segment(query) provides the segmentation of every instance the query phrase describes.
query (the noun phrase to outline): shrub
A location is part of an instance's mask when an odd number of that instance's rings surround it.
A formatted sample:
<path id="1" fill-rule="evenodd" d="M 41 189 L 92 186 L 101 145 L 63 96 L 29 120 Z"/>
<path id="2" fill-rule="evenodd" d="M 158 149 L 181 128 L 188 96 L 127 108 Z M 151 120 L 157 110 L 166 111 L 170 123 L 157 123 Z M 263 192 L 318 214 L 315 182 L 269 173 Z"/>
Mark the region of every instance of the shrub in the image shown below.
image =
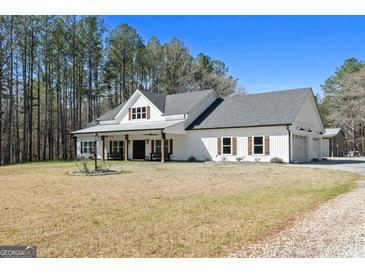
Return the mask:
<path id="1" fill-rule="evenodd" d="M 243 157 L 239 156 L 238 156 L 235 158 L 237 162 L 241 162 L 243 159 Z"/>
<path id="2" fill-rule="evenodd" d="M 280 164 L 284 163 L 282 159 L 278 157 L 274 157 L 269 161 L 272 163 L 280 163 Z"/>
<path id="3" fill-rule="evenodd" d="M 188 159 L 189 162 L 195 162 L 196 160 L 197 159 L 193 156 L 190 156 Z"/>
<path id="4" fill-rule="evenodd" d="M 90 172 L 90 170 L 88 166 L 88 162 L 84 159 L 82 159 L 81 162 L 81 164 L 76 163 L 76 165 L 80 172 L 86 173 L 86 174 Z"/>

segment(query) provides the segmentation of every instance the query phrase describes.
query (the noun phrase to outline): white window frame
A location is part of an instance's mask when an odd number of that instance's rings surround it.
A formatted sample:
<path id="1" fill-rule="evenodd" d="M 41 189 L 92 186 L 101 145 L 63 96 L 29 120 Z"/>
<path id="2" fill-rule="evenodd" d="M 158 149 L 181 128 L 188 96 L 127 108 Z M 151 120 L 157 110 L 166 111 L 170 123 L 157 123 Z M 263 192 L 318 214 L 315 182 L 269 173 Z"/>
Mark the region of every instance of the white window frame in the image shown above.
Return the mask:
<path id="1" fill-rule="evenodd" d="M 124 141 L 122 140 L 123 141 L 119 140 L 112 140 L 112 145 L 110 154 L 111 153 L 121 153 L 124 152 Z M 114 152 L 115 147 L 118 149 L 116 150 L 118 151 Z M 119 141 L 121 145 L 118 145 L 118 143 Z"/>
<path id="2" fill-rule="evenodd" d="M 256 135 L 258 136 L 251 136 L 253 137 L 252 144 L 252 154 L 254 155 L 261 156 L 265 155 L 265 136 L 261 135 Z M 255 153 L 255 146 L 262 146 L 262 151 L 261 155 L 260 153 Z M 255 145 L 255 138 L 262 138 L 262 145 Z"/>
<path id="3" fill-rule="evenodd" d="M 95 142 L 96 141 L 82 141 L 82 150 L 81 154 L 92 154 L 96 147 Z"/>
<path id="4" fill-rule="evenodd" d="M 157 153 L 157 147 L 161 148 L 160 149 L 159 153 L 162 153 L 162 140 L 158 139 L 156 139 L 154 143 L 154 153 Z M 160 142 L 160 145 L 157 145 L 157 142 Z"/>
<path id="5" fill-rule="evenodd" d="M 162 153 L 162 140 L 160 139 L 155 139 L 154 144 L 154 150 L 155 154 L 157 152 L 156 148 L 159 147 L 160 149 L 160 153 Z M 169 140 L 167 139 L 165 139 L 165 153 L 169 153 Z M 157 141 L 161 142 L 159 143 L 161 144 L 157 146 Z"/>
<path id="6" fill-rule="evenodd" d="M 132 107 L 131 110 L 131 120 L 143 120 L 147 119 L 147 106 L 141 106 L 139 107 Z M 139 118 L 138 119 L 138 114 L 141 117 Z M 143 110 L 144 108 L 144 112 Z"/>
<path id="7" fill-rule="evenodd" d="M 228 136 L 224 136 L 226 137 L 221 137 L 222 141 L 221 143 L 221 147 L 222 155 L 232 155 L 233 144 L 232 143 L 232 137 Z M 228 147 L 228 145 L 224 145 L 224 140 L 222 139 L 230 139 L 230 153 L 224 153 L 224 149 L 222 148 L 227 147 Z"/>

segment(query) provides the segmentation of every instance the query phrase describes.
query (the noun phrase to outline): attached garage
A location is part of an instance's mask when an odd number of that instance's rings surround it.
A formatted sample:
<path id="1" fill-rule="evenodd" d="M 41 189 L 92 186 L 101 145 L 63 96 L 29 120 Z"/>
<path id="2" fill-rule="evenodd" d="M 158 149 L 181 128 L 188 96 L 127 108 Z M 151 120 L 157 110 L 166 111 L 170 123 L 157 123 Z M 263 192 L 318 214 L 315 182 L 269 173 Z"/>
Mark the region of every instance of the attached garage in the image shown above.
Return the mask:
<path id="1" fill-rule="evenodd" d="M 328 139 L 322 139 L 322 157 L 330 157 L 330 140 Z"/>
<path id="2" fill-rule="evenodd" d="M 307 137 L 305 136 L 297 135 L 293 135 L 293 157 L 292 161 L 295 162 L 303 162 L 307 161 Z"/>
<path id="3" fill-rule="evenodd" d="M 321 159 L 321 145 L 320 138 L 313 138 L 313 159 L 319 159 L 317 160 Z"/>

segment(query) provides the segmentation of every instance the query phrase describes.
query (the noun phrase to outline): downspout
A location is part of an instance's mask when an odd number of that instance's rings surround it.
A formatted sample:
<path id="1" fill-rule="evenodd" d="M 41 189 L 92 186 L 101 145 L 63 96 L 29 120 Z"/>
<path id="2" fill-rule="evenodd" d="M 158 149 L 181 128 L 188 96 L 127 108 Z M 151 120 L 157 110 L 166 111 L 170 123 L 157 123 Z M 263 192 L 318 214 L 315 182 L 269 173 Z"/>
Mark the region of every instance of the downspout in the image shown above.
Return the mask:
<path id="1" fill-rule="evenodd" d="M 288 134 L 289 148 L 289 163 L 291 163 L 291 134 L 289 126 L 290 126 L 288 123 L 287 128 Z"/>

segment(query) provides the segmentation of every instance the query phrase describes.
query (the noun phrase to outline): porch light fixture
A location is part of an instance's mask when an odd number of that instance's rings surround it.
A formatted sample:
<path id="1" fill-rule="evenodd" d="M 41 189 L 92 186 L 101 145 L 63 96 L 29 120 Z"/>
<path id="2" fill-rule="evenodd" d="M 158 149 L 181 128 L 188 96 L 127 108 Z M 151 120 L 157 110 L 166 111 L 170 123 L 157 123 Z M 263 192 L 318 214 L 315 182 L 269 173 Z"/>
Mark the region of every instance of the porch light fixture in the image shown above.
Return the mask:
<path id="1" fill-rule="evenodd" d="M 306 130 L 301 126 L 297 126 L 297 129 L 300 130 Z"/>
<path id="2" fill-rule="evenodd" d="M 318 130 L 317 133 L 321 135 L 323 135 L 323 132 L 320 130 Z"/>
<path id="3" fill-rule="evenodd" d="M 146 139 L 145 143 L 146 141 L 146 144 L 149 144 L 149 139 Z"/>
<path id="4" fill-rule="evenodd" d="M 312 131 L 309 127 L 306 131 L 308 132 L 312 132 Z"/>

